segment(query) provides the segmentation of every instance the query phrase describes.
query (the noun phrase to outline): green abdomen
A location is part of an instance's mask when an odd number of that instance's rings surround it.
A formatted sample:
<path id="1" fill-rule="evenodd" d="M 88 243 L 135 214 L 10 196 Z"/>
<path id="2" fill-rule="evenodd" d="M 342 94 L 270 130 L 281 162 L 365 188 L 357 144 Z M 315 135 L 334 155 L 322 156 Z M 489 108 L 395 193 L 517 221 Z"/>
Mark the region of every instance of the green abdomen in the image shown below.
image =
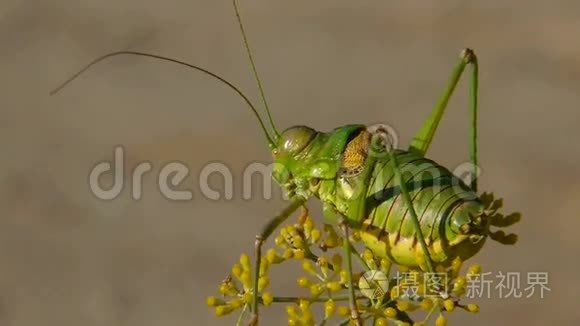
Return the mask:
<path id="1" fill-rule="evenodd" d="M 480 204 L 475 193 L 447 169 L 428 159 L 407 151 L 397 151 L 397 159 L 424 236 L 432 257 L 436 263 L 445 263 L 452 256 L 459 254 L 464 255 L 463 250 L 473 251 L 477 248 L 467 248 L 467 241 L 464 248 L 457 247 L 451 248 L 450 244 L 461 239 L 455 239 L 457 235 L 451 231 L 449 223 L 454 215 L 465 214 L 469 211 L 478 208 Z M 361 234 L 366 245 L 376 253 L 398 264 L 414 267 L 418 265 L 417 257 L 421 255 L 422 251 L 409 210 L 397 184 L 392 163 L 387 157 L 377 161 L 368 187 L 364 225 Z"/>

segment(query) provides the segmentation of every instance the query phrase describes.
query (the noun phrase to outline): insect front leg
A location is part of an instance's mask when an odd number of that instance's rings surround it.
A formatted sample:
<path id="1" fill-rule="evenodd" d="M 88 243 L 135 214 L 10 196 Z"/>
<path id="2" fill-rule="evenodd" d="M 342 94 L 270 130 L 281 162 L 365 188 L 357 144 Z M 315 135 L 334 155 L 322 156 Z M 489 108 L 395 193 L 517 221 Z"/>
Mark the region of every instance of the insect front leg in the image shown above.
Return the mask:
<path id="1" fill-rule="evenodd" d="M 262 248 L 263 244 L 276 229 L 292 214 L 305 203 L 305 199 L 295 199 L 285 208 L 265 225 L 260 233 L 256 236 L 255 245 L 255 256 L 254 275 L 252 309 L 252 318 L 249 324 L 253 326 L 258 325 L 259 317 L 259 303 L 258 284 L 260 276 L 259 274 L 262 256 Z"/>
<path id="2" fill-rule="evenodd" d="M 471 187 L 473 191 L 477 191 L 477 128 L 478 92 L 478 72 L 479 68 L 477 58 L 473 50 L 466 48 L 461 52 L 460 61 L 456 66 L 452 73 L 451 78 L 442 96 L 420 130 L 413 139 L 408 150 L 414 151 L 422 155 L 426 153 L 430 145 L 450 99 L 466 66 L 469 65 L 472 67 L 470 77 L 470 92 L 469 96 L 470 102 L 470 135 L 469 154 L 472 167 Z"/>

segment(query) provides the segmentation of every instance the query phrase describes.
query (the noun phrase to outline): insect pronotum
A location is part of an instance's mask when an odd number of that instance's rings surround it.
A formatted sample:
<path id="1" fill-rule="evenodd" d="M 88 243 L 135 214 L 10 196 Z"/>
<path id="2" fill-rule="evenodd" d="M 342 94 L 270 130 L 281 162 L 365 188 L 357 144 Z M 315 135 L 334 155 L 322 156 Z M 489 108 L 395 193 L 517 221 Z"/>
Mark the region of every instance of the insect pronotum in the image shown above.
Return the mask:
<path id="1" fill-rule="evenodd" d="M 253 268 L 252 324 L 258 324 L 259 313 L 258 272 L 262 256 L 261 249 L 264 242 L 290 215 L 312 198 L 318 198 L 322 202 L 324 221 L 340 226 L 347 240 L 350 228 L 359 230 L 363 241 L 374 253 L 399 265 L 417 267 L 433 272 L 435 264 L 449 264 L 452 259 L 459 257 L 465 260 L 476 254 L 482 248 L 487 236 L 504 244 L 515 243 L 515 235 L 501 236 L 490 231 L 490 226 L 504 227 L 484 213 L 484 207 L 477 192 L 476 168 L 477 162 L 478 63 L 474 51 L 468 48 L 463 50 L 443 94 L 407 149 L 394 148 L 388 130 L 380 126 L 355 124 L 338 127 L 329 132 L 320 132 L 306 126 L 293 126 L 281 132 L 274 125 L 247 39 L 236 1 L 232 0 L 252 71 L 254 75 L 268 120 L 268 127 L 249 98 L 238 88 L 220 76 L 201 67 L 160 55 L 134 51 L 122 51 L 110 53 L 95 59 L 51 92 L 55 94 L 96 63 L 117 55 L 136 55 L 172 62 L 200 71 L 222 82 L 241 96 L 253 112 L 263 132 L 274 161 L 273 178 L 289 195 L 290 203 L 265 225 L 255 239 L 255 262 Z M 464 71 L 470 65 L 470 129 L 469 158 L 473 168 L 469 186 L 444 167 L 425 157 L 449 101 Z M 356 308 L 352 275 L 351 244 L 344 240 L 349 290 L 351 317 L 358 326 L 363 324 Z"/>

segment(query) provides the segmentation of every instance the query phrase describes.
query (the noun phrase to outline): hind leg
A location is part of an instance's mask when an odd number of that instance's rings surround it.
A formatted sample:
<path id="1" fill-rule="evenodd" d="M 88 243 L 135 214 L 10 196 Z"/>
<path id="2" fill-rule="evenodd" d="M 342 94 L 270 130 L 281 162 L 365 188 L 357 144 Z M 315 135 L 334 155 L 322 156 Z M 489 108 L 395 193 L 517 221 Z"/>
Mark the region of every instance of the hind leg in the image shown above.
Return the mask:
<path id="1" fill-rule="evenodd" d="M 467 48 L 462 51 L 460 61 L 453 70 L 450 80 L 442 96 L 421 128 L 412 141 L 409 150 L 424 155 L 427 151 L 432 141 L 440 121 L 442 118 L 449 101 L 467 65 L 472 66 L 470 77 L 470 134 L 469 155 L 472 168 L 471 182 L 470 187 L 477 193 L 477 118 L 478 92 L 478 65 L 477 58 L 473 50 Z"/>

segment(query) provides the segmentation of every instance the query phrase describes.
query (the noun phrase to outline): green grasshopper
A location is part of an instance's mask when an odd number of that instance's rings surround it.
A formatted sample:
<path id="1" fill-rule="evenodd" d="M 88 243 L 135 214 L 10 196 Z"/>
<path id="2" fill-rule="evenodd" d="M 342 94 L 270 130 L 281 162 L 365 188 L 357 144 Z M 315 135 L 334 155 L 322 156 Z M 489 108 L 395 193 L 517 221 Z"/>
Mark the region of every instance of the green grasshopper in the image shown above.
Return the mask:
<path id="1" fill-rule="evenodd" d="M 348 240 L 350 230 L 358 230 L 364 244 L 377 255 L 399 265 L 433 272 L 435 264 L 445 266 L 458 257 L 465 261 L 480 251 L 488 236 L 501 243 L 512 244 L 517 241 L 516 235 L 490 231 L 490 226 L 503 227 L 513 224 L 519 217 L 510 221 L 502 220 L 486 214 L 485 207 L 477 190 L 477 152 L 478 62 L 474 51 L 468 48 L 463 50 L 442 96 L 421 128 L 406 149 L 393 148 L 392 136 L 387 128 L 381 125 L 370 126 L 359 124 L 340 126 L 329 132 L 320 132 L 306 126 L 293 126 L 280 133 L 274 125 L 246 36 L 236 1 L 232 1 L 250 63 L 269 122 L 270 131 L 252 102 L 235 86 L 220 76 L 201 67 L 167 57 L 135 51 L 122 51 L 111 53 L 96 59 L 50 93 L 56 93 L 93 65 L 107 58 L 125 54 L 149 57 L 180 64 L 212 76 L 238 93 L 250 107 L 264 134 L 274 161 L 272 177 L 288 194 L 289 204 L 263 227 L 255 241 L 255 260 L 253 275 L 252 324 L 258 324 L 260 300 L 258 290 L 259 270 L 262 257 L 262 245 L 283 222 L 311 198 L 316 198 L 322 202 L 324 222 L 340 226 Z M 464 71 L 467 66 L 471 66 L 470 83 L 470 131 L 469 158 L 473 168 L 469 185 L 444 167 L 425 157 L 449 101 Z M 348 283 L 351 317 L 357 325 L 363 325 L 356 307 L 352 274 L 352 245 L 347 239 L 344 243 Z"/>

